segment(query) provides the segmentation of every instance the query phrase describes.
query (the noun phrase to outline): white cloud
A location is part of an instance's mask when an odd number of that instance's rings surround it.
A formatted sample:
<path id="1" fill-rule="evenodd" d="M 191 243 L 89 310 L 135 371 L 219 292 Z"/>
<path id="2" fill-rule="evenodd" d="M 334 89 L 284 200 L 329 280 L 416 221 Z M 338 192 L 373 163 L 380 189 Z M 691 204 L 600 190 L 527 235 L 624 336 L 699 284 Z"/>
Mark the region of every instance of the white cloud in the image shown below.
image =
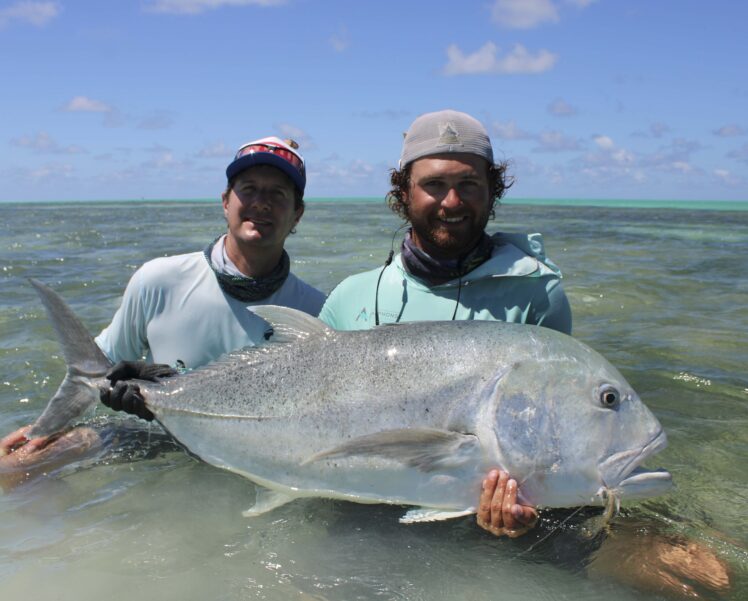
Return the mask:
<path id="1" fill-rule="evenodd" d="M 650 124 L 650 131 L 653 137 L 658 138 L 662 137 L 666 133 L 670 132 L 670 127 L 666 124 L 659 122 Z"/>
<path id="2" fill-rule="evenodd" d="M 731 186 L 735 186 L 742 185 L 742 181 L 741 178 L 736 176 L 728 170 L 719 168 L 713 171 L 713 175 L 722 183 Z"/>
<path id="3" fill-rule="evenodd" d="M 729 152 L 727 156 L 731 158 L 735 159 L 739 161 L 748 163 L 748 144 L 744 144 L 743 146 L 739 148 Z"/>
<path id="4" fill-rule="evenodd" d="M 670 166 L 674 170 L 683 173 L 689 173 L 693 171 L 694 167 L 689 163 L 685 161 L 673 161 Z"/>
<path id="5" fill-rule="evenodd" d="M 727 124 L 713 131 L 713 134 L 720 137 L 732 137 L 744 135 L 746 132 L 743 128 L 736 124 Z"/>
<path id="6" fill-rule="evenodd" d="M 540 133 L 537 138 L 539 145 L 532 150 L 535 152 L 559 152 L 580 150 L 580 144 L 578 139 L 566 135 L 553 129 L 552 131 L 545 131 Z"/>
<path id="7" fill-rule="evenodd" d="M 112 112 L 113 108 L 105 103 L 83 96 L 76 96 L 69 101 L 63 108 L 64 111 L 71 112 L 86 112 L 105 113 Z"/>
<path id="8" fill-rule="evenodd" d="M 573 5 L 579 8 L 585 8 L 597 1 L 598 0 L 565 0 L 567 4 Z"/>
<path id="9" fill-rule="evenodd" d="M 521 129 L 513 119 L 507 122 L 493 122 L 491 125 L 491 131 L 497 138 L 507 140 L 515 140 L 532 139 L 535 137 L 530 133 Z"/>
<path id="10" fill-rule="evenodd" d="M 577 109 L 569 104 L 561 98 L 558 98 L 551 103 L 548 107 L 548 111 L 553 115 L 558 116 L 571 116 L 577 114 Z"/>
<path id="11" fill-rule="evenodd" d="M 68 163 L 48 163 L 37 168 L 27 171 L 26 175 L 29 179 L 38 181 L 52 179 L 73 179 L 75 176 L 75 167 L 74 167 Z"/>
<path id="12" fill-rule="evenodd" d="M 32 150 L 38 153 L 51 154 L 79 154 L 87 152 L 83 148 L 74 145 L 62 146 L 52 138 L 45 132 L 39 132 L 32 136 L 23 136 L 10 140 L 11 145 Z"/>
<path id="13" fill-rule="evenodd" d="M 621 165 L 632 165 L 636 162 L 636 157 L 633 152 L 632 152 L 622 148 L 618 149 L 615 149 L 610 155 L 612 159 L 616 164 Z"/>
<path id="14" fill-rule="evenodd" d="M 173 123 L 173 116 L 167 111 L 156 111 L 141 118 L 137 126 L 138 129 L 151 130 L 161 130 L 170 128 Z"/>
<path id="15" fill-rule="evenodd" d="M 636 131 L 631 134 L 632 137 L 643 138 L 661 138 L 667 133 L 671 132 L 671 128 L 667 124 L 660 122 L 656 122 L 649 125 L 647 131 Z"/>
<path id="16" fill-rule="evenodd" d="M 348 48 L 350 44 L 350 37 L 347 28 L 343 25 L 337 32 L 331 35 L 328 41 L 336 52 L 342 52 Z"/>
<path id="17" fill-rule="evenodd" d="M 458 75 L 494 73 L 499 74 L 514 74 L 541 73 L 550 69 L 555 65 L 558 57 L 546 50 L 540 50 L 534 55 L 527 51 L 525 47 L 516 43 L 511 52 L 502 57 L 497 55 L 499 49 L 491 42 L 487 43 L 473 54 L 465 55 L 456 44 L 450 45 L 447 49 L 448 62 L 443 71 L 447 76 Z"/>
<path id="18" fill-rule="evenodd" d="M 253 5 L 260 6 L 273 6 L 285 4 L 287 0 L 152 0 L 146 4 L 145 10 L 149 12 L 169 14 L 199 14 L 207 11 L 225 7 L 237 7 Z"/>
<path id="19" fill-rule="evenodd" d="M 503 27 L 519 29 L 529 29 L 545 22 L 556 22 L 560 19 L 555 5 L 549 0 L 495 0 L 492 9 L 492 20 Z"/>
<path id="20" fill-rule="evenodd" d="M 624 148 L 617 147 L 613 139 L 605 135 L 597 135 L 593 137 L 593 141 L 598 148 L 598 151 L 587 153 L 582 159 L 582 163 L 585 168 L 595 170 L 597 174 L 610 173 L 616 173 L 619 175 L 632 175 L 632 168 L 636 166 L 637 162 L 637 158 L 634 153 Z M 638 172 L 637 178 L 642 179 L 642 173 Z"/>
<path id="21" fill-rule="evenodd" d="M 610 137 L 603 135 L 598 135 L 593 137 L 593 140 L 598 147 L 603 150 L 612 150 L 615 146 L 614 142 Z"/>
<path id="22" fill-rule="evenodd" d="M 302 154 L 317 147 L 310 135 L 302 129 L 289 123 L 280 123 L 275 125 L 276 130 L 280 133 L 280 137 L 285 139 L 290 138 L 299 144 L 299 150 Z"/>
<path id="23" fill-rule="evenodd" d="M 231 159 L 234 155 L 237 149 L 231 149 L 223 142 L 218 142 L 204 146 L 196 155 L 201 158 L 218 158 Z"/>
<path id="24" fill-rule="evenodd" d="M 693 152 L 702 149 L 702 145 L 697 141 L 689 140 L 682 138 L 676 138 L 667 145 L 660 148 L 652 155 L 647 158 L 651 166 L 660 166 L 666 169 L 670 169 L 683 170 L 674 166 L 677 163 L 688 163 Z"/>
<path id="25" fill-rule="evenodd" d="M 60 14 L 60 6 L 55 2 L 44 2 L 22 1 L 7 7 L 0 9 L 0 27 L 15 21 L 18 22 L 31 24 L 37 27 L 42 27 Z"/>

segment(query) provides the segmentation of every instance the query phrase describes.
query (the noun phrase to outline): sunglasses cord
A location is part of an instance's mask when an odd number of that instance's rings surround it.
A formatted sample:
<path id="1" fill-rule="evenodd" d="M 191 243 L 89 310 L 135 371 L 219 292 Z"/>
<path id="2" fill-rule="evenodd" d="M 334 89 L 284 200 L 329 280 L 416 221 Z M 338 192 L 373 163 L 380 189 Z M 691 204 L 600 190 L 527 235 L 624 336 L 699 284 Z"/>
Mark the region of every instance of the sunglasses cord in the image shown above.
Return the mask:
<path id="1" fill-rule="evenodd" d="M 376 286 L 375 295 L 375 324 L 376 326 L 380 325 L 378 307 L 378 293 L 383 273 L 392 262 L 394 255 L 394 242 L 395 238 L 400 231 L 410 224 L 406 223 L 397 228 L 392 237 L 390 250 L 387 258 L 379 274 Z"/>

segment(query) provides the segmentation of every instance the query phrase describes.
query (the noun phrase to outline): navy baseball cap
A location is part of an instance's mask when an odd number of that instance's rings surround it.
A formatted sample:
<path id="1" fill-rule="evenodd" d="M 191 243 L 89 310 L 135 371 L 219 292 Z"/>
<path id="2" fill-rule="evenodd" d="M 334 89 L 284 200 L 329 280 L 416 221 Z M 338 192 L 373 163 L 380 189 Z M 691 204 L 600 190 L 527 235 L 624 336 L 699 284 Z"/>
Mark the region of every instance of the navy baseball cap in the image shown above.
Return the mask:
<path id="1" fill-rule="evenodd" d="M 274 136 L 270 136 L 247 143 L 240 147 L 233 160 L 226 169 L 226 174 L 229 181 L 239 173 L 251 167 L 259 165 L 268 165 L 278 168 L 288 176 L 303 195 L 306 183 L 305 164 L 303 157 L 297 152 L 298 144 L 292 140 L 282 140 Z"/>

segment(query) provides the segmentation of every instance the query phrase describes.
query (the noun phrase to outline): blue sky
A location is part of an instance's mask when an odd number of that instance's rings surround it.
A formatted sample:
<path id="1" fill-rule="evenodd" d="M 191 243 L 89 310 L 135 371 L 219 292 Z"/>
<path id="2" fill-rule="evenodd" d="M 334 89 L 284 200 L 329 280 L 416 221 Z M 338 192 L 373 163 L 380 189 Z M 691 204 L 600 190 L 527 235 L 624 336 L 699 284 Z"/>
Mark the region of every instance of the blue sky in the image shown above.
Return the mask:
<path id="1" fill-rule="evenodd" d="M 224 169 L 238 145 L 271 134 L 297 139 L 308 164 L 307 197 L 384 195 L 390 169 L 397 164 L 403 132 L 418 114 L 447 107 L 469 112 L 486 125 L 498 156 L 510 161 L 516 181 L 509 197 L 748 200 L 748 4 L 732 1 L 656 0 L 586 0 L 380 1 L 375 3 L 331 0 L 0 0 L 0 201 L 218 197 L 225 183 Z"/>

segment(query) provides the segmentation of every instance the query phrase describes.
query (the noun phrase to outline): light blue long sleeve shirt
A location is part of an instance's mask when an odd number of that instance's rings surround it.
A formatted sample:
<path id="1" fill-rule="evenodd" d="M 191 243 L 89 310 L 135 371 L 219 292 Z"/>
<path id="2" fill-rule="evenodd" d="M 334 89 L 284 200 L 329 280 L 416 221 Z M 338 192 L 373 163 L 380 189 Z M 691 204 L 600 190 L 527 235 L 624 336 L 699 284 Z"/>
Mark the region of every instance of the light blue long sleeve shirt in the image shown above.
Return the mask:
<path id="1" fill-rule="evenodd" d="M 136 271 L 125 290 L 121 305 L 110 324 L 96 339 L 96 343 L 112 361 L 145 359 L 153 362 L 174 365 L 179 359 L 189 369 L 209 363 L 224 354 L 248 346 L 253 346 L 263 342 L 267 324 L 250 311 L 253 305 L 270 304 L 294 308 L 316 316 L 324 301 L 324 294 L 291 274 L 279 289 L 270 296 L 253 303 L 245 303 L 223 293 L 203 253 L 196 252 L 151 260 Z"/>
<path id="2" fill-rule="evenodd" d="M 333 328 L 341 330 L 367 329 L 375 326 L 375 304 L 378 304 L 379 324 L 398 322 L 455 319 L 493 320 L 540 325 L 570 334 L 572 322 L 570 305 L 561 285 L 561 272 L 545 255 L 541 234 L 495 234 L 493 238 L 495 245 L 491 258 L 461 278 L 436 285 L 432 285 L 409 274 L 405 269 L 400 254 L 383 272 L 381 267 L 346 278 L 330 294 L 319 315 L 320 319 Z M 382 277 L 377 291 L 377 281 L 381 272 Z"/>

